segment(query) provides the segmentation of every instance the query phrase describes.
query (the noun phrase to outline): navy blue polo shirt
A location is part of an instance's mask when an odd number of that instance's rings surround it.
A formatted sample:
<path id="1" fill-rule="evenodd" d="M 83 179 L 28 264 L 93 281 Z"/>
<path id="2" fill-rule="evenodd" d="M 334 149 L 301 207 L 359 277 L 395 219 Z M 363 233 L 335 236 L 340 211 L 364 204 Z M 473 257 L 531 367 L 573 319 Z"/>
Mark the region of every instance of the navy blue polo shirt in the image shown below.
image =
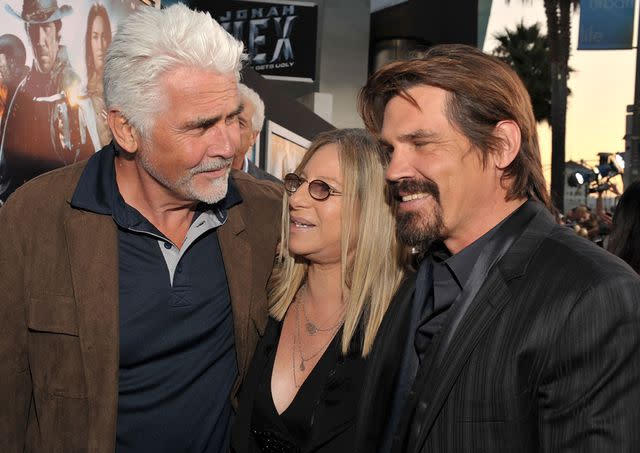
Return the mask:
<path id="1" fill-rule="evenodd" d="M 73 207 L 112 217 L 118 228 L 120 357 L 116 449 L 117 453 L 206 452 L 216 453 L 229 450 L 230 421 L 232 412 L 229 397 L 237 372 L 232 312 L 226 276 L 216 229 L 227 220 L 227 209 L 242 201 L 230 178 L 227 197 L 215 205 L 202 204 L 198 206 L 183 246 L 179 249 L 136 210 L 125 203 L 117 187 L 114 162 L 115 150 L 110 144 L 92 157 L 87 164 L 72 199 Z"/>

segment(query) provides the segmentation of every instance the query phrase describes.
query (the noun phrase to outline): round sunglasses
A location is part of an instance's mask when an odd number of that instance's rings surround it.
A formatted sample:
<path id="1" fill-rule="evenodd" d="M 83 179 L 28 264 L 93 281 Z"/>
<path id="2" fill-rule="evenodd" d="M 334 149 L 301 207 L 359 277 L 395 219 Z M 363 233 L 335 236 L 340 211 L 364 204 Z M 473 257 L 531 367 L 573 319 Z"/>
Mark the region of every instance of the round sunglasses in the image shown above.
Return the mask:
<path id="1" fill-rule="evenodd" d="M 334 189 L 327 183 L 319 179 L 308 181 L 294 173 L 289 173 L 284 176 L 284 186 L 286 191 L 291 195 L 296 192 L 303 183 L 308 182 L 308 192 L 313 199 L 320 201 L 326 200 L 329 196 L 333 195 L 337 196 L 342 195 L 342 193 Z"/>

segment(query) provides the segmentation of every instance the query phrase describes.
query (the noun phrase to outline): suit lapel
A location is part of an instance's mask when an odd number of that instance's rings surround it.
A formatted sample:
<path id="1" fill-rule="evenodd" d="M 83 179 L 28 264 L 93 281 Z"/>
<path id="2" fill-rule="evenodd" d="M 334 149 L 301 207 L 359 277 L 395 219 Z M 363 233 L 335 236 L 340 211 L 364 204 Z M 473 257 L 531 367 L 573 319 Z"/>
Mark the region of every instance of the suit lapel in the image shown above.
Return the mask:
<path id="1" fill-rule="evenodd" d="M 358 410 L 355 446 L 357 452 L 375 451 L 382 445 L 389 441 L 393 433 L 385 431 L 392 429 L 389 425 L 389 418 L 392 414 L 397 390 L 398 375 L 402 364 L 402 352 L 405 348 L 408 328 L 412 311 L 412 303 L 415 287 L 415 276 L 411 275 L 402 285 L 393 299 L 377 334 L 374 346 L 366 362 L 366 372 Z"/>
<path id="2" fill-rule="evenodd" d="M 259 315 L 252 312 L 256 309 L 252 305 L 252 285 L 253 279 L 252 248 L 248 238 L 242 213 L 244 205 L 240 204 L 229 209 L 227 221 L 218 229 L 218 237 L 225 268 L 233 312 L 235 341 L 239 375 L 236 385 L 244 379 L 248 366 L 249 350 L 247 341 L 250 319 L 258 319 Z"/>
<path id="3" fill-rule="evenodd" d="M 65 229 L 72 281 L 77 306 L 79 335 L 85 372 L 89 405 L 89 426 L 94 428 L 89 434 L 88 450 L 94 451 L 113 450 L 116 430 L 119 360 L 119 303 L 117 230 L 111 217 L 93 214 L 78 210 L 72 210 L 65 224 Z"/>
<path id="4" fill-rule="evenodd" d="M 493 266 L 475 297 L 468 306 L 457 327 L 450 335 L 446 330 L 438 336 L 432 357 L 443 357 L 434 367 L 417 380 L 414 386 L 416 397 L 426 404 L 417 409 L 412 419 L 421 419 L 420 423 L 410 428 L 409 451 L 421 448 L 429 433 L 457 378 L 474 350 L 496 320 L 501 312 L 513 299 L 507 285 L 508 280 L 520 277 L 525 274 L 528 263 L 542 241 L 555 226 L 548 212 L 540 205 L 531 206 L 532 216 L 521 235 L 517 238 L 498 262 Z M 415 399 L 410 403 L 415 404 Z"/>
<path id="5" fill-rule="evenodd" d="M 414 424 L 410 429 L 409 451 L 419 451 L 459 375 L 474 350 L 504 307 L 510 302 L 511 297 L 499 271 L 494 269 L 466 313 L 446 349 L 446 357 L 439 365 L 416 381 L 414 388 L 416 395 L 424 405 L 418 405 L 412 418 L 422 420 L 418 425 Z M 441 339 L 446 335 L 440 335 L 433 356 L 437 356 L 443 346 Z M 413 431 L 419 425 L 419 431 Z"/>

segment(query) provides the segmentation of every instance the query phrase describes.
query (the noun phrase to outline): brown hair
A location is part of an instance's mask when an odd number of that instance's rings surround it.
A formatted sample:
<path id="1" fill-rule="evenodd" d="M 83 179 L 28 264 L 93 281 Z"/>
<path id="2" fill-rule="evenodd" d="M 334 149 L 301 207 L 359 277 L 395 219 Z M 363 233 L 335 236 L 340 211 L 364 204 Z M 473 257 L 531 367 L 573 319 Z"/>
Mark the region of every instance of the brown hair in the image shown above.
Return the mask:
<path id="1" fill-rule="evenodd" d="M 359 93 L 358 109 L 366 127 L 376 135 L 381 131 L 385 106 L 394 96 L 401 96 L 418 107 L 417 102 L 406 92 L 412 87 L 422 85 L 435 86 L 448 92 L 445 113 L 450 123 L 465 135 L 476 149 L 480 150 L 485 164 L 488 155 L 500 147 L 500 139 L 494 132 L 495 125 L 504 120 L 512 120 L 519 126 L 521 133 L 521 145 L 518 155 L 504 171 L 503 182 L 509 182 L 507 200 L 526 198 L 536 199 L 550 207 L 550 201 L 543 174 L 535 121 L 529 95 L 522 81 L 510 67 L 496 58 L 488 55 L 473 47 L 456 44 L 434 46 L 418 58 L 390 63 L 373 74 Z"/>

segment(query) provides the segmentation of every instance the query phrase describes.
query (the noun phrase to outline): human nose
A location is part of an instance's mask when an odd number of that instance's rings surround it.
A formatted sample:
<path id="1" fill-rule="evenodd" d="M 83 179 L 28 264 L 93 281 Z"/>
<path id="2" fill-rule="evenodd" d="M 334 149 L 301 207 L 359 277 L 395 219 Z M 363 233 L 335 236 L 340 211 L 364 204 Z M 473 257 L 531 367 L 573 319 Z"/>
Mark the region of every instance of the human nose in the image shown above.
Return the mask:
<path id="1" fill-rule="evenodd" d="M 212 132 L 210 142 L 208 146 L 208 154 L 212 157 L 222 157 L 226 159 L 234 157 L 235 149 L 238 145 L 239 141 L 239 131 L 237 127 L 233 127 L 225 124 L 222 124 L 212 128 Z"/>
<path id="2" fill-rule="evenodd" d="M 47 37 L 44 27 L 38 27 L 38 46 L 45 48 L 47 43 L 46 41 L 46 37 Z"/>
<path id="3" fill-rule="evenodd" d="M 294 193 L 288 193 L 289 205 L 292 209 L 297 209 L 308 206 L 313 200 L 310 195 L 308 188 L 308 182 L 303 180 Z"/>
<path id="4" fill-rule="evenodd" d="M 389 162 L 385 171 L 385 178 L 391 182 L 396 182 L 400 180 L 414 177 L 413 166 L 411 162 L 412 157 L 410 153 L 402 147 L 396 147 L 392 153 Z"/>

